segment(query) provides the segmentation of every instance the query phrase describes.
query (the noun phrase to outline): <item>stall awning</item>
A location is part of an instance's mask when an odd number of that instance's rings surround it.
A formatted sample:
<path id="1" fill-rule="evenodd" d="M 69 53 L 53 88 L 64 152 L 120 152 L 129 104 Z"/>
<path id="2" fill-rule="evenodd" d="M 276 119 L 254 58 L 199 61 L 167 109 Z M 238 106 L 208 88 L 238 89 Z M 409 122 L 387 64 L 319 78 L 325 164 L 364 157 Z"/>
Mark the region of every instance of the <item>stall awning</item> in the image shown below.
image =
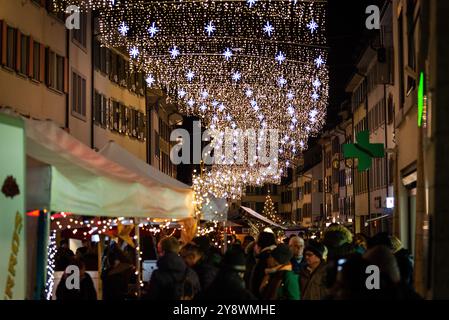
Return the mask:
<path id="1" fill-rule="evenodd" d="M 267 218 L 256 212 L 250 208 L 243 206 L 241 206 L 241 208 L 254 217 L 268 224 L 275 226 L 284 230 L 287 230 L 287 228 L 280 225 Z"/>
<path id="2" fill-rule="evenodd" d="M 27 206 L 29 210 L 40 209 L 47 209 L 51 211 L 66 212 L 91 216 L 144 217 L 170 219 L 183 219 L 193 216 L 193 208 L 192 204 L 193 194 L 192 190 L 184 185 L 165 181 L 154 172 L 142 172 L 129 169 L 117 162 L 112 161 L 88 147 L 57 126 L 54 122 L 25 119 L 26 141 L 27 154 L 34 164 L 29 168 L 28 181 L 28 196 Z"/>

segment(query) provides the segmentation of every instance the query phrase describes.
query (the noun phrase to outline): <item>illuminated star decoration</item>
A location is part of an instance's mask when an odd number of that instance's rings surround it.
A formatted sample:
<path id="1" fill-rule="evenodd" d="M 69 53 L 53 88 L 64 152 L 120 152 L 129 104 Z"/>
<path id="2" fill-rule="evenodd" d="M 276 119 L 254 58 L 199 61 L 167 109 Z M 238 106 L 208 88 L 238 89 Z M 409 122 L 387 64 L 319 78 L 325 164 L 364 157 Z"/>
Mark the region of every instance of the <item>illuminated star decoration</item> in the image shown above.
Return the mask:
<path id="1" fill-rule="evenodd" d="M 124 23 L 126 22 L 122 22 L 122 23 L 119 28 L 119 31 L 122 36 L 126 36 L 128 31 L 129 31 L 129 27 Z"/>
<path id="2" fill-rule="evenodd" d="M 283 61 L 285 61 L 286 58 L 284 54 L 282 54 L 284 53 L 280 51 L 275 58 L 275 60 L 279 62 L 280 65 Z"/>
<path id="3" fill-rule="evenodd" d="M 207 99 L 207 98 L 209 95 L 207 91 L 202 91 L 204 92 L 201 92 L 202 99 Z"/>
<path id="4" fill-rule="evenodd" d="M 135 47 L 133 47 L 130 51 L 130 56 L 135 59 L 139 54 L 139 50 Z"/>
<path id="5" fill-rule="evenodd" d="M 294 93 L 291 91 L 289 91 L 286 96 L 287 96 L 288 101 L 289 100 L 293 100 L 294 98 Z"/>
<path id="6" fill-rule="evenodd" d="M 191 97 L 188 102 L 188 105 L 192 108 L 195 102 Z"/>
<path id="7" fill-rule="evenodd" d="M 225 108 L 224 104 L 222 102 L 219 106 L 219 108 L 218 108 L 220 112 L 224 112 L 223 111 Z"/>
<path id="8" fill-rule="evenodd" d="M 223 55 L 227 61 L 231 58 L 233 54 L 231 50 L 228 48 L 226 48 L 225 53 L 224 51 Z"/>
<path id="9" fill-rule="evenodd" d="M 318 24 L 313 20 L 311 20 L 307 26 L 308 28 L 311 32 L 312 33 L 314 33 L 317 28 L 318 28 Z"/>
<path id="10" fill-rule="evenodd" d="M 257 0 L 247 0 L 247 3 L 250 9 L 254 4 L 255 4 Z"/>
<path id="11" fill-rule="evenodd" d="M 264 25 L 263 31 L 268 34 L 269 37 L 271 37 L 271 33 L 274 31 L 274 27 L 271 25 L 269 21 L 268 20 L 265 26 Z"/>
<path id="12" fill-rule="evenodd" d="M 178 96 L 181 98 L 182 98 L 187 94 L 185 90 L 184 89 L 180 89 L 178 92 Z"/>
<path id="13" fill-rule="evenodd" d="M 173 45 L 173 48 L 169 50 L 169 52 L 171 56 L 172 59 L 175 59 L 180 53 L 180 52 L 175 45 L 174 47 Z"/>
<path id="14" fill-rule="evenodd" d="M 279 86 L 282 87 L 287 83 L 287 81 L 282 75 L 278 80 L 278 82 L 277 80 Z"/>
<path id="15" fill-rule="evenodd" d="M 314 60 L 314 61 L 316 65 L 317 68 L 320 68 L 322 64 L 323 65 L 324 64 L 324 60 L 322 59 L 321 55 Z"/>
<path id="16" fill-rule="evenodd" d="M 155 78 L 150 74 L 151 75 L 148 75 L 146 79 L 146 83 L 151 87 L 155 82 Z"/>
<path id="17" fill-rule="evenodd" d="M 247 89 L 245 93 L 248 98 L 250 98 L 252 96 L 253 92 L 251 89 Z"/>
<path id="18" fill-rule="evenodd" d="M 203 112 L 207 110 L 207 106 L 203 103 L 202 105 L 201 103 L 200 110 Z"/>
<path id="19" fill-rule="evenodd" d="M 195 73 L 192 71 L 190 69 L 186 75 L 187 79 L 189 82 L 192 81 L 193 77 L 194 79 Z"/>
<path id="20" fill-rule="evenodd" d="M 316 80 L 312 83 L 315 88 L 317 88 L 321 86 L 321 81 L 320 83 L 319 79 L 314 79 Z"/>
<path id="21" fill-rule="evenodd" d="M 149 33 L 151 37 L 153 37 L 157 34 L 156 33 L 160 31 L 157 27 L 156 28 L 155 22 L 153 22 L 148 30 Z"/>
<path id="22" fill-rule="evenodd" d="M 216 27 L 214 26 L 212 21 L 211 20 L 207 26 L 206 24 L 205 30 L 208 34 L 208 36 L 212 36 L 211 35 L 216 29 Z"/>
<path id="23" fill-rule="evenodd" d="M 237 82 L 238 81 L 241 79 L 241 75 L 239 71 L 237 71 L 232 74 L 232 79 Z"/>
<path id="24" fill-rule="evenodd" d="M 315 91 L 312 95 L 312 99 L 315 101 L 318 100 L 319 96 Z"/>

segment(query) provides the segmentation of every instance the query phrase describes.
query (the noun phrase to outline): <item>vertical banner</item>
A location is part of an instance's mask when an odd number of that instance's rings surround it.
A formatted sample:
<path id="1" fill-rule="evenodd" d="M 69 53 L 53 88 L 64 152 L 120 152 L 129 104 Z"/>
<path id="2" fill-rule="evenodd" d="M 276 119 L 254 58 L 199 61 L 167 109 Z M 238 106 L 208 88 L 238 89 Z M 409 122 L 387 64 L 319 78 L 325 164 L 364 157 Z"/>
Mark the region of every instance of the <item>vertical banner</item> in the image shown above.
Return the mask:
<path id="1" fill-rule="evenodd" d="M 24 300 L 26 293 L 25 222 L 25 141 L 24 124 L 22 119 L 0 113 L 0 202 L 0 300 Z"/>

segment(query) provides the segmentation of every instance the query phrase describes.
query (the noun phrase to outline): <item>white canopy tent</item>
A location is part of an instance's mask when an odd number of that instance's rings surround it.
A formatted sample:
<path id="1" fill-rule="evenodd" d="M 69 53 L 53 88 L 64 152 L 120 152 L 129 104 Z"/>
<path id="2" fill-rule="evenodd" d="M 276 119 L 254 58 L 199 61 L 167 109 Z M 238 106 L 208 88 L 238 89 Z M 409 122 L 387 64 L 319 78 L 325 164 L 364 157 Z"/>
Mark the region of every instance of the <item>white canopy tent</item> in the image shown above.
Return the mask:
<path id="1" fill-rule="evenodd" d="M 190 191 L 191 187 L 165 174 L 138 158 L 122 147 L 113 141 L 110 141 L 98 152 L 108 159 L 137 174 L 142 177 L 158 181 L 161 185 L 165 185 L 167 188 L 179 190 Z M 202 211 L 204 220 L 209 220 L 226 221 L 228 209 L 226 199 L 220 199 L 212 197 L 211 196 L 209 204 L 203 206 Z"/>
<path id="2" fill-rule="evenodd" d="M 284 230 L 288 229 L 287 228 L 275 223 L 271 220 L 258 213 L 250 208 L 243 206 L 240 207 L 243 209 L 252 216 L 266 223 L 282 229 Z"/>
<path id="3" fill-rule="evenodd" d="M 139 166 L 133 170 L 109 159 L 91 149 L 57 126 L 54 122 L 25 119 L 26 143 L 26 150 L 29 161 L 27 184 L 27 210 L 43 209 L 60 212 L 71 212 L 76 214 L 92 216 L 139 217 L 171 219 L 185 219 L 193 216 L 193 190 L 178 182 L 169 180 L 156 170 L 151 171 L 151 167 L 147 166 L 146 170 L 139 170 Z"/>

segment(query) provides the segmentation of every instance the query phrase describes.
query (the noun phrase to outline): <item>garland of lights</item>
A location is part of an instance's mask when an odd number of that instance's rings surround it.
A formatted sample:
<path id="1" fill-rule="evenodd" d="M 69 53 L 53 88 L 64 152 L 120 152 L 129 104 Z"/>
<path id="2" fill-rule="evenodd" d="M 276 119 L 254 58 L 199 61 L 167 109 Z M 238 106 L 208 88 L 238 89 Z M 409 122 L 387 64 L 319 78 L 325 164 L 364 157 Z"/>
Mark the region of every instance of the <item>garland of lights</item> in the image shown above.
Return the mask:
<path id="1" fill-rule="evenodd" d="M 131 57 L 131 68 L 145 72 L 148 87 L 161 88 L 168 94 L 170 103 L 176 103 L 185 114 L 198 116 L 207 127 L 217 132 L 222 132 L 228 128 L 249 129 L 276 129 L 283 134 L 278 137 L 280 145 L 277 163 L 275 169 L 265 166 L 233 163 L 240 156 L 236 153 L 233 160 L 215 163 L 205 177 L 194 177 L 195 205 L 199 213 L 204 202 L 207 206 L 207 194 L 235 199 L 242 195 L 246 185 L 260 185 L 266 183 L 278 183 L 298 154 L 306 149 L 307 137 L 316 135 L 323 125 L 328 96 L 328 71 L 325 65 L 327 58 L 325 31 L 326 1 L 261 1 L 253 0 L 241 1 L 197 0 L 193 1 L 105 0 L 53 0 L 56 10 L 64 10 L 68 4 L 78 5 L 83 10 L 97 10 L 99 39 L 104 46 L 117 48 Z M 216 150 L 227 143 L 216 133 L 213 137 Z M 233 148 L 236 144 L 236 140 L 229 142 Z M 258 151 L 263 152 L 269 150 L 267 146 Z"/>
<path id="2" fill-rule="evenodd" d="M 50 236 L 49 238 L 49 242 L 47 250 L 47 277 L 45 289 L 46 299 L 51 301 L 52 297 L 54 284 L 55 260 L 55 256 L 57 251 L 56 240 L 56 231 L 52 231 Z"/>

